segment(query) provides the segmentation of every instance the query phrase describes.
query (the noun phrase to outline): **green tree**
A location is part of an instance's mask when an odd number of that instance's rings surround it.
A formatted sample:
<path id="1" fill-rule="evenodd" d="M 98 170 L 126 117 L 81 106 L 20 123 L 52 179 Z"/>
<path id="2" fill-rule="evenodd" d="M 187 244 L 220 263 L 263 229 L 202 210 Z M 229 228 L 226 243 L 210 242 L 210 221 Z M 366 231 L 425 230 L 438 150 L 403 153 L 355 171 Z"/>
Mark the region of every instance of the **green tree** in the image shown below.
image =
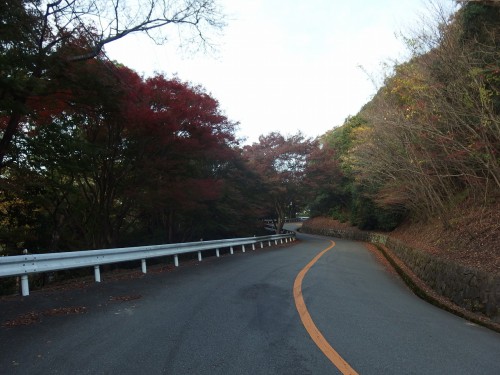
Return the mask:
<path id="1" fill-rule="evenodd" d="M 312 216 L 323 215 L 329 216 L 342 222 L 348 221 L 362 229 L 374 229 L 391 230 L 400 222 L 404 212 L 397 207 L 384 207 L 376 202 L 376 196 L 377 188 L 357 173 L 356 166 L 359 162 L 355 151 L 365 140 L 371 132 L 371 126 L 362 113 L 347 118 L 342 126 L 332 129 L 321 137 L 321 147 L 317 150 L 318 159 L 312 157 L 308 167 L 311 169 L 310 177 L 317 182 L 311 186 L 314 198 L 310 203 Z"/>

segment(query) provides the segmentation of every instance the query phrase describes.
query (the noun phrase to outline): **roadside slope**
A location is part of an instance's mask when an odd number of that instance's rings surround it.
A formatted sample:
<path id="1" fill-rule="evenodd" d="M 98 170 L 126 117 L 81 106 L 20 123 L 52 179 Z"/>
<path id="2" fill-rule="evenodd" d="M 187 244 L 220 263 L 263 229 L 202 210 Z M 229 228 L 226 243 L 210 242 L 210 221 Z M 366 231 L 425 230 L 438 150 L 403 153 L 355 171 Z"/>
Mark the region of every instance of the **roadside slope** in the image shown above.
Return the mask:
<path id="1" fill-rule="evenodd" d="M 420 250 L 450 261 L 494 275 L 500 275 L 500 203 L 486 208 L 470 206 L 462 208 L 453 213 L 449 228 L 445 228 L 439 219 L 430 220 L 424 223 L 420 222 L 405 223 L 391 232 L 385 233 L 392 237 Z M 324 217 L 308 219 L 306 226 L 311 229 L 328 228 L 364 232 L 346 223 L 341 223 L 337 220 Z"/>

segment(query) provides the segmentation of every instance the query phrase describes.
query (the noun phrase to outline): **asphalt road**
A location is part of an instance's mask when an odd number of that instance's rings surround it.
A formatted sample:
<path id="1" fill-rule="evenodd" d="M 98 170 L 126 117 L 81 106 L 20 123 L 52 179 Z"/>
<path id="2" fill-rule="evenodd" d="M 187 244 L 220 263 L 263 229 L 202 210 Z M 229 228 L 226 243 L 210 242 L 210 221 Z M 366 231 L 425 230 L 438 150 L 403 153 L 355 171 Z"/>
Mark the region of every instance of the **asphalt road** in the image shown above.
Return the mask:
<path id="1" fill-rule="evenodd" d="M 200 263 L 192 263 L 170 272 L 150 273 L 143 277 L 119 281 L 107 281 L 104 273 L 103 282 L 83 289 L 54 292 L 34 292 L 28 297 L 0 301 L 0 324 L 29 312 L 53 311 L 58 308 L 85 307 L 86 313 L 61 316 L 43 316 L 36 324 L 0 328 L 0 374 L 335 374 L 340 372 L 317 347 L 302 324 L 294 303 L 293 286 L 296 276 L 313 257 L 329 246 L 329 238 L 299 235 L 300 242 L 287 247 L 271 248 L 204 260 Z M 477 326 L 428 304 L 412 294 L 401 281 L 387 272 L 361 243 L 335 239 L 336 246 L 321 257 L 305 276 L 302 286 L 303 297 L 312 319 L 331 346 L 360 374 L 500 374 L 500 334 Z"/>

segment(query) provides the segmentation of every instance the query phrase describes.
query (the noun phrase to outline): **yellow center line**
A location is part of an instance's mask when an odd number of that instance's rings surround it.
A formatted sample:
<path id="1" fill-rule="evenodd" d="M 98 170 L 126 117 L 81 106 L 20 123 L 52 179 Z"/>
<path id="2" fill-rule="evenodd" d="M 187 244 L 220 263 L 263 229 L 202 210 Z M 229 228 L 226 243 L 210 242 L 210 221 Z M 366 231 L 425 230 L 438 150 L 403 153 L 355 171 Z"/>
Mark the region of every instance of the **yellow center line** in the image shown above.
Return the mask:
<path id="1" fill-rule="evenodd" d="M 332 347 L 321 333 L 313 321 L 307 309 L 302 293 L 302 282 L 307 272 L 319 259 L 324 254 L 335 246 L 335 242 L 331 241 L 331 245 L 316 256 L 300 271 L 295 280 L 293 289 L 295 304 L 302 322 L 309 335 L 318 347 L 325 355 L 337 368 L 342 374 L 358 374 Z"/>

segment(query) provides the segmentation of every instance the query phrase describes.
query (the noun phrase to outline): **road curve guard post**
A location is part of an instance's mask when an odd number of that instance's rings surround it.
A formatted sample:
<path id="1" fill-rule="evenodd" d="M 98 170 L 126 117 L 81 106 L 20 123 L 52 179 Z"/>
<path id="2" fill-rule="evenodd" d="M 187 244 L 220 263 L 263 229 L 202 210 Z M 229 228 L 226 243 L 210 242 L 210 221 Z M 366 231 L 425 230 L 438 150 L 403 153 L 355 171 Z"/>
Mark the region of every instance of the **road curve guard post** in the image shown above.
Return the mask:
<path id="1" fill-rule="evenodd" d="M 246 245 L 251 245 L 255 251 L 255 244 L 260 243 L 262 249 L 266 240 L 271 247 L 271 241 L 278 245 L 278 241 L 295 241 L 295 232 L 257 237 L 251 237 L 208 241 L 122 248 L 53 253 L 37 254 L 30 254 L 26 251 L 23 255 L 11 256 L 0 256 L 0 277 L 20 277 L 21 293 L 24 297 L 29 295 L 29 275 L 33 274 L 80 268 L 93 267 L 95 282 L 101 282 L 100 265 L 140 260 L 142 273 L 147 273 L 147 259 L 168 256 L 173 256 L 175 267 L 179 266 L 179 254 L 198 252 L 198 261 L 202 261 L 202 251 L 215 250 L 218 258 L 220 255 L 219 248 L 229 248 L 232 255 L 236 246 L 241 246 L 243 253 Z"/>
<path id="2" fill-rule="evenodd" d="M 99 283 L 100 281 L 101 283 L 100 269 L 99 265 L 95 265 L 94 268 L 94 273 L 95 281 Z"/>

